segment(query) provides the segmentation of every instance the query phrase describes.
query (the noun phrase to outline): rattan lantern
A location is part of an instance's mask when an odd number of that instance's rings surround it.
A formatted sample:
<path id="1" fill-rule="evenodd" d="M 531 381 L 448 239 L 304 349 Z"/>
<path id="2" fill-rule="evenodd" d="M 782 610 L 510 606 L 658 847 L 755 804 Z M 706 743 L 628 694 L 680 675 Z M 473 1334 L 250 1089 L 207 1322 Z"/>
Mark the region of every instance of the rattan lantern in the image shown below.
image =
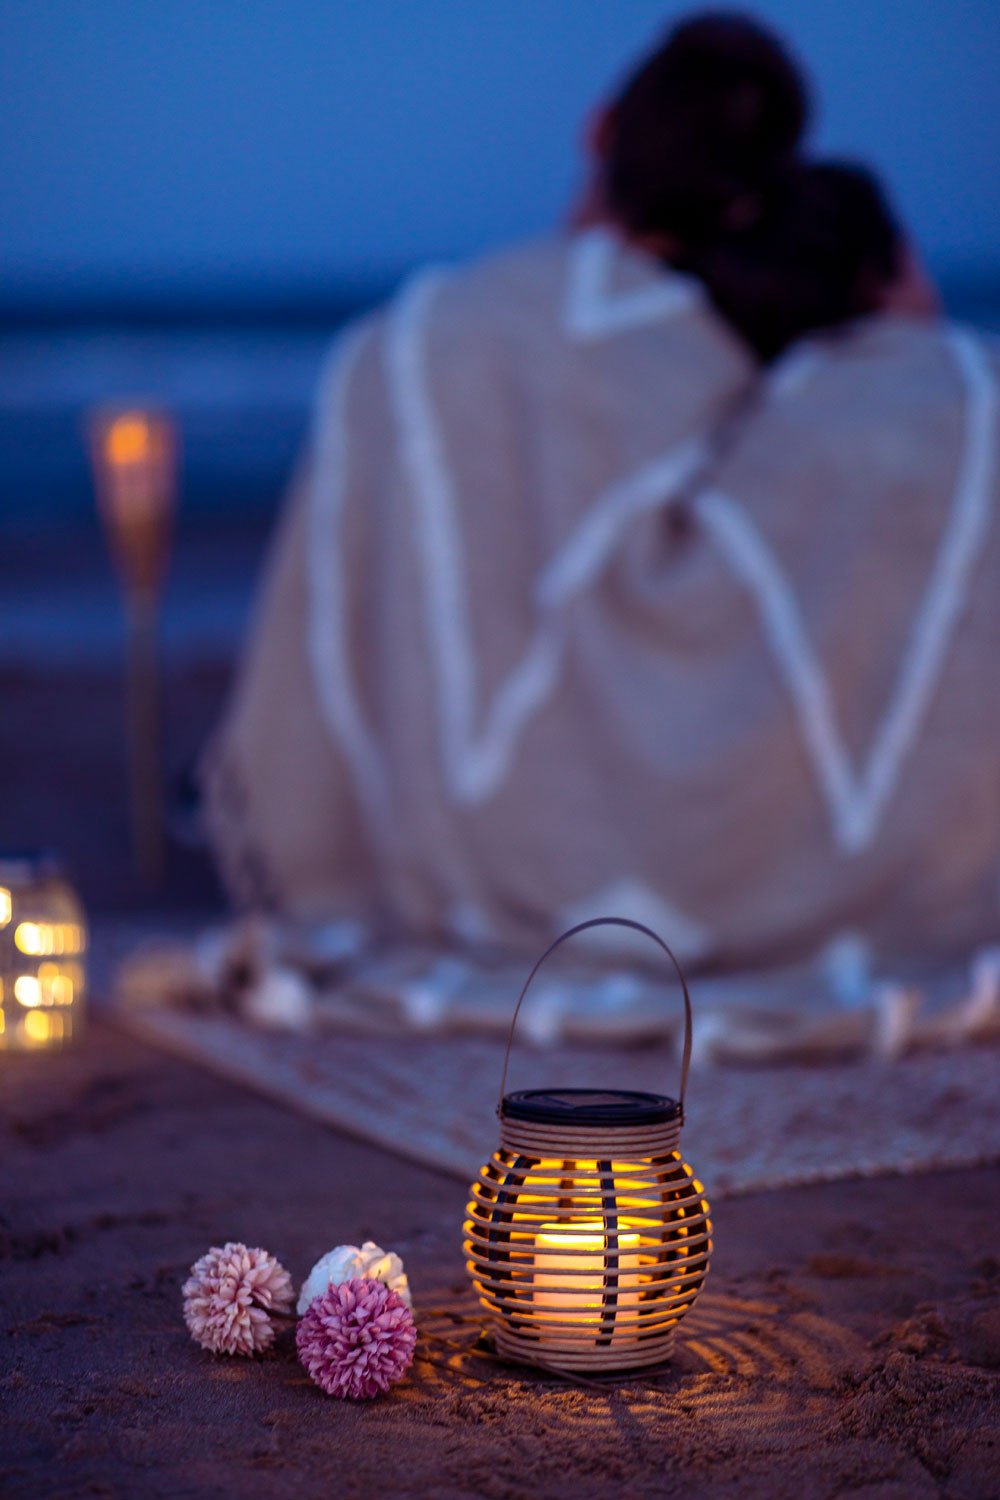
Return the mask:
<path id="1" fill-rule="evenodd" d="M 468 1269 L 481 1302 L 489 1313 L 498 1353 L 507 1358 L 568 1373 L 645 1367 L 671 1357 L 677 1325 L 696 1299 L 707 1275 L 712 1245 L 708 1202 L 679 1150 L 691 1045 L 691 1004 L 685 978 L 671 950 L 648 928 L 624 918 L 598 918 L 568 930 L 549 947 L 532 969 L 516 1005 L 507 1044 L 499 1101 L 500 1145 L 472 1185 L 464 1243 Z M 656 942 L 677 970 L 684 1000 L 685 1028 L 679 1098 L 625 1090 L 553 1089 L 505 1093 L 511 1045 L 522 1002 L 539 968 L 557 947 L 575 934 L 602 924 L 633 929 Z"/>
<path id="2" fill-rule="evenodd" d="M 85 919 L 79 900 L 52 857 L 29 854 L 0 855 L 0 1050 L 37 1050 L 65 1045 L 79 1031 L 82 1019 L 85 988 L 84 957 L 87 939 Z"/>

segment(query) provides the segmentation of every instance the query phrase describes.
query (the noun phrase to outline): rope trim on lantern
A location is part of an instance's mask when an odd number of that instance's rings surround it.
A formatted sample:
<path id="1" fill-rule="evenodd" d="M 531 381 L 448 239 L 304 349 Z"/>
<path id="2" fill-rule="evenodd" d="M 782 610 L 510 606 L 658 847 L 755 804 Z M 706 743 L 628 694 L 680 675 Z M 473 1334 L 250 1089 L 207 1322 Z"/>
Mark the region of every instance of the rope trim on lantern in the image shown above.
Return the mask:
<path id="1" fill-rule="evenodd" d="M 587 1138 L 587 1133 L 565 1127 L 552 1127 L 514 1120 L 504 1117 L 501 1122 L 501 1147 L 512 1152 L 542 1152 L 550 1156 L 570 1156 L 577 1158 L 595 1155 L 598 1148 Z M 600 1154 L 643 1159 L 666 1156 L 677 1150 L 681 1132 L 681 1120 L 677 1118 L 666 1124 L 628 1129 L 602 1129 L 593 1135 L 600 1142 Z"/>

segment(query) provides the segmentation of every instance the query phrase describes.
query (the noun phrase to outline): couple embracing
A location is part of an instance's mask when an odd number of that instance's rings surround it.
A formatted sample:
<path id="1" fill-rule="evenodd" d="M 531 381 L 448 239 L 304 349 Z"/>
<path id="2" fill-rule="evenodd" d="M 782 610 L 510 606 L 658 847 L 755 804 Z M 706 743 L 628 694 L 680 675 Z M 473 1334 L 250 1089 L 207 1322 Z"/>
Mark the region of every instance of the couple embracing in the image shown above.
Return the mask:
<path id="1" fill-rule="evenodd" d="M 746 18 L 711 14 L 680 25 L 591 121 L 588 177 L 568 230 L 459 269 L 427 269 L 338 341 L 319 392 L 311 441 L 280 526 L 256 623 L 230 708 L 205 760 L 207 804 L 217 852 L 237 901 L 314 921 L 344 915 L 383 935 L 536 946 L 556 928 L 608 909 L 651 921 L 692 967 L 720 971 L 798 961 L 851 932 L 883 962 L 962 956 L 1000 937 L 1000 697 L 995 684 L 1000 632 L 996 351 L 974 333 L 948 324 L 876 177 L 860 167 L 807 154 L 808 92 L 798 69 L 774 36 Z"/>

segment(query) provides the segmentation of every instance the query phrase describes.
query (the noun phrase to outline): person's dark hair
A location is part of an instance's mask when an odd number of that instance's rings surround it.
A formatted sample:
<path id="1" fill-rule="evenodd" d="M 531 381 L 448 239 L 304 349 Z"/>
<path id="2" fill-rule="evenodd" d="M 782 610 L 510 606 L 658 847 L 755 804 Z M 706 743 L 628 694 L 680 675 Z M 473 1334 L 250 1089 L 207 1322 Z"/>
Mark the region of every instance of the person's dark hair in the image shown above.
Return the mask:
<path id="1" fill-rule="evenodd" d="M 694 273 L 707 288 L 719 311 L 763 361 L 769 361 L 805 332 L 827 329 L 875 311 L 902 267 L 903 237 L 877 179 L 864 168 L 847 163 L 817 162 L 791 165 L 770 188 L 756 221 L 744 229 L 722 237 L 685 260 L 685 268 Z"/>
<path id="2" fill-rule="evenodd" d="M 668 237 L 680 251 L 691 251 L 757 213 L 757 199 L 792 158 L 808 119 L 809 103 L 804 79 L 776 36 L 754 20 L 736 13 L 708 12 L 678 25 L 624 86 L 608 113 L 604 154 L 604 189 L 610 210 L 630 235 Z"/>

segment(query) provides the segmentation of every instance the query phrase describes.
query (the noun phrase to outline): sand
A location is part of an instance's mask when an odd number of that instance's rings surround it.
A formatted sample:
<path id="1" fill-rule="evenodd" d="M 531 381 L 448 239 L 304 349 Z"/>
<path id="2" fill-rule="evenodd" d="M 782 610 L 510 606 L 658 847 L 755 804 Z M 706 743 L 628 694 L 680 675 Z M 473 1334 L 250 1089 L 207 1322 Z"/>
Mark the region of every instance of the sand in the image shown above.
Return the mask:
<path id="1" fill-rule="evenodd" d="M 507 1367 L 425 1336 L 409 1381 L 375 1403 L 349 1406 L 322 1397 L 297 1365 L 288 1331 L 270 1355 L 256 1362 L 213 1358 L 190 1343 L 179 1314 L 180 1287 L 188 1266 L 209 1244 L 230 1236 L 268 1245 L 298 1278 L 332 1244 L 372 1236 L 404 1254 L 427 1335 L 448 1328 L 429 1311 L 443 1306 L 470 1311 L 457 1235 L 465 1197 L 462 1186 L 299 1117 L 96 1025 L 72 1055 L 0 1058 L 3 1198 L 0 1213 L 0 1494 L 13 1500 L 50 1496 L 449 1497 L 744 1496 L 986 1497 L 1000 1495 L 1000 1168 L 785 1191 L 718 1204 L 716 1265 L 676 1361 L 657 1376 L 587 1390 Z"/>

